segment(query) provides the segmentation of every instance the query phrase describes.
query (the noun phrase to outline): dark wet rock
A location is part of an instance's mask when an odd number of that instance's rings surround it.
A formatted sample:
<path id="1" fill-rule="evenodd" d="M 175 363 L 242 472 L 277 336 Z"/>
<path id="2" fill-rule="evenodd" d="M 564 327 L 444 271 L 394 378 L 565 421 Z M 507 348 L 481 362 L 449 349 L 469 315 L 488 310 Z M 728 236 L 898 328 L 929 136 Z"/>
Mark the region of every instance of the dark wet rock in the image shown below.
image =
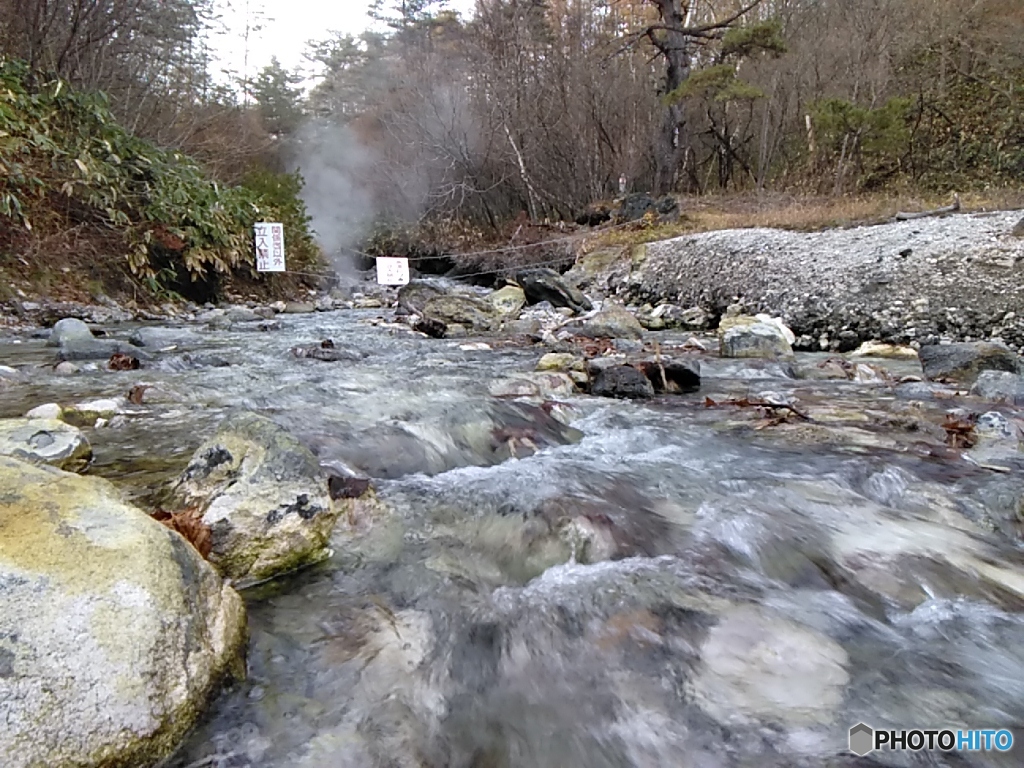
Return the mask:
<path id="1" fill-rule="evenodd" d="M 926 378 L 933 380 L 948 380 L 963 384 L 973 384 L 979 373 L 986 370 L 1019 373 L 1021 369 L 1021 362 L 1017 354 L 1004 345 L 991 342 L 959 342 L 961 343 L 925 345 L 921 347 L 918 353 Z"/>
<path id="2" fill-rule="evenodd" d="M 328 494 L 328 482 L 313 454 L 278 424 L 250 412 L 236 415 L 222 425 L 215 436 L 198 448 L 174 488 L 175 497 L 186 507 L 198 507 L 203 513 L 202 521 L 211 528 L 213 545 L 210 560 L 224 576 L 244 585 L 257 583 L 324 559 L 329 554 L 328 541 L 339 514 Z"/>
<path id="3" fill-rule="evenodd" d="M 1020 238 L 1024 238 L 1024 218 L 1021 218 L 1014 226 L 1011 231 L 1012 236 Z"/>
<path id="4" fill-rule="evenodd" d="M 366 493 L 370 488 L 371 482 L 369 478 L 348 476 L 333 475 L 329 477 L 328 486 L 331 499 L 334 500 L 345 498 L 358 498 Z"/>
<path id="5" fill-rule="evenodd" d="M 637 366 L 651 382 L 656 393 L 677 393 L 692 392 L 698 390 L 701 384 L 700 363 L 696 360 L 661 360 L 649 359 L 639 362 Z"/>
<path id="6" fill-rule="evenodd" d="M 273 332 L 281 330 L 283 328 L 279 320 L 265 320 L 255 325 L 256 330 L 260 332 Z"/>
<path id="7" fill-rule="evenodd" d="M 244 673 L 246 618 L 242 600 L 182 537 L 125 502 L 119 490 L 105 480 L 40 467 L 0 457 L 0 600 L 0 712 L 7 714 L 0 729 L 0 760 L 5 768 L 81 768 L 101 766 L 152 766 L 165 759 L 195 722 L 226 676 Z"/>
<path id="8" fill-rule="evenodd" d="M 623 199 L 616 213 L 616 218 L 621 221 L 634 221 L 640 219 L 650 211 L 663 216 L 670 216 L 679 212 L 678 202 L 670 195 L 656 200 L 646 193 L 634 193 Z"/>
<path id="9" fill-rule="evenodd" d="M 113 356 L 117 354 L 123 355 L 141 360 L 149 360 L 153 357 L 136 346 L 124 342 L 106 339 L 65 338 L 62 342 L 58 351 L 58 359 L 64 361 L 93 360 L 101 360 L 108 361 Z"/>
<path id="10" fill-rule="evenodd" d="M 313 359 L 328 362 L 337 362 L 341 361 L 352 362 L 357 362 L 367 357 L 361 351 L 337 347 L 332 342 L 328 345 L 322 342 L 315 344 L 295 346 L 290 351 L 295 357 Z"/>
<path id="11" fill-rule="evenodd" d="M 467 295 L 445 294 L 428 299 L 423 307 L 423 316 L 444 323 L 449 329 L 447 335 L 451 335 L 451 325 L 462 325 L 468 330 L 484 332 L 494 330 L 500 321 L 502 314 L 500 310 L 488 301 Z"/>
<path id="12" fill-rule="evenodd" d="M 135 346 L 158 349 L 164 349 L 168 347 L 195 347 L 203 341 L 202 336 L 191 330 L 183 328 L 153 327 L 143 327 L 135 330 L 129 337 L 129 343 Z"/>
<path id="13" fill-rule="evenodd" d="M 434 318 L 428 317 L 421 317 L 416 320 L 412 326 L 413 330 L 423 333 L 432 338 L 440 339 L 445 337 L 447 330 L 447 325 L 443 322 Z"/>
<path id="14" fill-rule="evenodd" d="M 550 269 L 533 269 L 520 271 L 516 276 L 516 280 L 522 288 L 529 304 L 534 305 L 547 301 L 554 307 L 565 307 L 571 309 L 576 313 L 582 313 L 592 310 L 592 304 L 582 292 L 562 278 L 558 273 Z"/>
<path id="15" fill-rule="evenodd" d="M 579 335 L 589 338 L 627 339 L 638 340 L 643 337 L 643 328 L 635 316 L 623 307 L 613 303 L 606 303 L 598 313 L 575 326 Z"/>
<path id="16" fill-rule="evenodd" d="M 987 370 L 979 373 L 978 377 L 970 391 L 971 394 L 993 402 L 1007 403 L 1013 405 L 1024 405 L 1024 377 L 1018 374 L 1004 371 L 995 371 Z"/>
<path id="17" fill-rule="evenodd" d="M 83 321 L 77 318 L 65 318 L 58 321 L 53 327 L 49 334 L 47 344 L 49 346 L 61 346 L 66 342 L 87 343 L 93 340 L 94 336 L 88 325 Z"/>
<path id="18" fill-rule="evenodd" d="M 620 364 L 600 369 L 594 377 L 591 386 L 591 394 L 596 396 L 625 399 L 640 399 L 653 397 L 655 393 L 654 386 L 644 373 L 632 366 Z"/>
<path id="19" fill-rule="evenodd" d="M 398 304 L 408 312 L 417 315 L 422 315 L 424 307 L 429 300 L 445 295 L 445 289 L 426 281 L 420 280 L 412 280 L 398 290 Z"/>

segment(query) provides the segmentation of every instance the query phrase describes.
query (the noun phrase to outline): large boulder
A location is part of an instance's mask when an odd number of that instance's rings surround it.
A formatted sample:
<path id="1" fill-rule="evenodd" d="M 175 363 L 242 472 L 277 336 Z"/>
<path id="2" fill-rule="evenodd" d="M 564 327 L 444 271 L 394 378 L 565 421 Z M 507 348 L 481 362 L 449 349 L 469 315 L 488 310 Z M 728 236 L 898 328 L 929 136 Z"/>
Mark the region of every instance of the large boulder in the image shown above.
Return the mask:
<path id="1" fill-rule="evenodd" d="M 520 271 L 516 276 L 516 280 L 522 288 L 525 294 L 527 302 L 532 305 L 546 301 L 555 307 L 567 307 L 577 313 L 589 312 L 593 307 L 589 300 L 581 291 L 562 278 L 558 273 L 551 269 L 541 268 Z"/>
<path id="2" fill-rule="evenodd" d="M 4 768 L 106 768 L 116 766 L 149 766 L 168 755 L 195 721 L 223 676 L 242 672 L 246 629 L 244 603 L 185 539 L 123 501 L 111 483 L 0 457 L 0 751 Z"/>
<path id="3" fill-rule="evenodd" d="M 77 318 L 65 318 L 56 322 L 52 329 L 47 342 L 47 346 L 61 346 L 64 341 L 92 341 L 94 337 L 92 332 L 85 322 Z"/>
<path id="4" fill-rule="evenodd" d="M 399 288 L 397 299 L 399 306 L 404 308 L 410 313 L 419 315 L 423 314 L 425 304 L 431 299 L 445 295 L 446 291 L 440 287 L 424 280 L 413 280 Z"/>
<path id="5" fill-rule="evenodd" d="M 445 326 L 459 325 L 475 331 L 490 331 L 496 328 L 502 316 L 502 312 L 492 303 L 469 295 L 451 294 L 443 294 L 427 300 L 423 307 L 423 316 L 445 324 Z"/>
<path id="6" fill-rule="evenodd" d="M 327 543 L 340 511 L 332 506 L 326 479 L 315 456 L 293 436 L 272 421 L 254 414 L 244 413 L 226 420 L 214 437 L 199 447 L 173 489 L 182 506 L 201 509 L 204 523 L 211 528 L 212 546 L 210 560 L 220 572 L 243 588 L 325 559 L 330 553 Z"/>
<path id="7" fill-rule="evenodd" d="M 720 356 L 732 358 L 752 358 L 787 359 L 795 356 L 790 341 L 779 323 L 765 321 L 752 317 L 739 316 L 734 318 L 723 318 L 719 328 Z"/>
<path id="8" fill-rule="evenodd" d="M 578 331 L 579 335 L 589 338 L 631 339 L 636 340 L 641 339 L 643 334 L 643 327 L 636 317 L 622 306 L 609 302 L 604 305 L 600 311 L 580 324 Z"/>
<path id="9" fill-rule="evenodd" d="M 922 346 L 918 352 L 925 376 L 930 380 L 948 380 L 967 385 L 974 383 L 981 371 L 1002 371 L 1017 374 L 1021 369 L 1020 358 L 1005 345 L 991 342 L 962 342 L 951 344 L 939 344 Z"/>
<path id="10" fill-rule="evenodd" d="M 971 389 L 970 394 L 978 396 L 986 400 L 1014 405 L 1024 405 L 1024 377 L 1011 372 L 986 370 L 980 373 Z"/>
<path id="11" fill-rule="evenodd" d="M 88 465 L 92 458 L 92 451 L 89 442 L 79 429 L 55 418 L 41 419 L 31 418 L 0 419 L 0 455 L 7 456 L 38 464 L 44 464 L 71 471 L 80 471 Z"/>

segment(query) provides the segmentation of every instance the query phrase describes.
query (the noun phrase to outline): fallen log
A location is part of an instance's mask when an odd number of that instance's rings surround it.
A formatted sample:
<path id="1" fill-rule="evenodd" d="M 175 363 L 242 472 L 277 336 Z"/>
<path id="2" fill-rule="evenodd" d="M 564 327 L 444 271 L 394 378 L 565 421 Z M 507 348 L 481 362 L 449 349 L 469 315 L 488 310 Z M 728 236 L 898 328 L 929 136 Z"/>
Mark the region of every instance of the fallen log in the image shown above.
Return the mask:
<path id="1" fill-rule="evenodd" d="M 961 202 L 958 194 L 955 194 L 953 204 L 943 207 L 927 211 L 919 212 L 899 212 L 895 214 L 894 220 L 899 221 L 905 221 L 960 212 L 961 208 Z"/>

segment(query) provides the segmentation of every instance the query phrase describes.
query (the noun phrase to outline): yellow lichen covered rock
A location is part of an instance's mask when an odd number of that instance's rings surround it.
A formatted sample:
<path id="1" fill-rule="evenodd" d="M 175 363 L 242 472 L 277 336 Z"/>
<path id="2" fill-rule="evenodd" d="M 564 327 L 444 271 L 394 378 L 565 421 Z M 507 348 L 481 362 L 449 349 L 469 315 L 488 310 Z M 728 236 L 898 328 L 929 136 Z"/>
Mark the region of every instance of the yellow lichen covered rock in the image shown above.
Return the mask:
<path id="1" fill-rule="evenodd" d="M 245 610 L 240 598 L 183 538 L 125 502 L 109 482 L 0 457 L 0 750 L 5 768 L 114 768 L 151 765 L 167 755 L 195 720 L 224 674 L 240 672 L 246 634 Z"/>
<path id="2" fill-rule="evenodd" d="M 328 483 L 314 455 L 288 432 L 270 420 L 252 413 L 242 413 L 228 420 L 214 437 L 200 447 L 175 485 L 175 493 L 181 504 L 202 510 L 204 523 L 211 527 L 213 549 L 209 557 L 220 572 L 243 588 L 322 560 L 329 556 L 328 540 L 339 515 L 328 494 Z"/>

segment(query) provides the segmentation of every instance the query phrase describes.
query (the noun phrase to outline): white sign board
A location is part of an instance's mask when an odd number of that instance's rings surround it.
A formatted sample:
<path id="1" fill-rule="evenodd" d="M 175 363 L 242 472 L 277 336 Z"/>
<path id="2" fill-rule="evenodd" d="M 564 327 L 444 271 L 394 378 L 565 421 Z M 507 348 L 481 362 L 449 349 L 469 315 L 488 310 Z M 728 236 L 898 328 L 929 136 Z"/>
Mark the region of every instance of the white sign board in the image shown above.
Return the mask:
<path id="1" fill-rule="evenodd" d="M 385 285 L 404 285 L 410 283 L 409 262 L 407 258 L 376 257 L 377 280 L 378 284 Z"/>
<path id="2" fill-rule="evenodd" d="M 285 272 L 285 259 L 283 225 L 279 223 L 260 222 L 254 225 L 254 242 L 257 268 L 257 272 Z"/>

